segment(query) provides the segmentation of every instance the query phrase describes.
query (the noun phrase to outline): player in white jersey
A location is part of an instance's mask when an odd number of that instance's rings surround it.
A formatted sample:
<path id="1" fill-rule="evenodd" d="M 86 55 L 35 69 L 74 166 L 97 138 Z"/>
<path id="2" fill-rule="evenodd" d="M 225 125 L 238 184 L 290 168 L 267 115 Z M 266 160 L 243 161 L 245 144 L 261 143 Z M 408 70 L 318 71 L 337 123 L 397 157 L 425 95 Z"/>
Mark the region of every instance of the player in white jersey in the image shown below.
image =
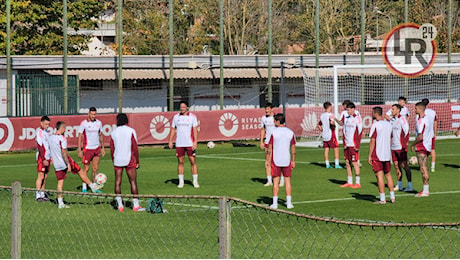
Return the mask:
<path id="1" fill-rule="evenodd" d="M 99 189 L 101 186 L 91 182 L 88 178 L 86 174 L 82 171 L 78 164 L 68 155 L 67 148 L 67 139 L 63 135 L 65 131 L 66 127 L 65 123 L 59 120 L 56 124 L 56 133 L 50 136 L 49 140 L 50 152 L 57 179 L 58 203 L 59 208 L 68 208 L 68 206 L 64 204 L 61 191 L 63 190 L 64 181 L 67 175 L 67 172 L 71 172 L 74 174 L 78 174 L 83 182 L 89 185 L 93 192 L 102 193 Z"/>
<path id="2" fill-rule="evenodd" d="M 405 97 L 401 96 L 398 99 L 398 103 L 401 107 L 400 113 L 399 114 L 403 117 L 405 117 L 407 121 L 409 121 L 410 113 L 409 109 L 406 106 L 407 100 Z M 392 112 L 392 108 L 390 108 L 387 112 L 385 116 L 385 119 L 389 121 L 390 121 L 393 116 Z"/>
<path id="3" fill-rule="evenodd" d="M 347 115 L 344 119 L 343 124 L 343 132 L 344 154 L 345 159 L 346 163 L 347 177 L 347 182 L 339 187 L 343 188 L 347 187 L 356 188 L 361 188 L 360 181 L 360 167 L 358 163 L 359 157 L 359 151 L 362 134 L 362 118 L 355 113 L 355 106 L 352 102 L 347 104 Z M 353 185 L 352 175 L 353 173 L 353 169 L 354 169 L 356 177 L 355 185 Z"/>
<path id="4" fill-rule="evenodd" d="M 100 120 L 96 119 L 97 112 L 95 107 L 90 107 L 88 114 L 88 118 L 82 121 L 78 133 L 78 147 L 77 149 L 79 158 L 82 158 L 82 163 L 84 164 L 83 171 L 88 174 L 90 166 L 92 160 L 92 181 L 95 181 L 95 176 L 97 175 L 100 158 L 101 155 L 105 157 L 104 143 L 102 133 L 102 124 Z M 82 192 L 87 192 L 87 187 L 84 182 L 82 185 Z"/>
<path id="5" fill-rule="evenodd" d="M 271 160 L 268 153 L 268 143 L 270 139 L 272 133 L 275 128 L 274 118 L 273 107 L 272 103 L 267 103 L 265 106 L 265 116 L 261 117 L 260 124 L 261 129 L 260 132 L 260 148 L 265 150 L 265 166 L 267 182 L 263 186 L 272 186 L 273 184 L 272 179 L 271 166 L 270 162 Z M 280 186 L 284 186 L 284 176 L 281 175 Z"/>
<path id="6" fill-rule="evenodd" d="M 111 133 L 110 147 L 111 157 L 114 165 L 115 181 L 115 194 L 121 194 L 121 187 L 123 170 L 125 169 L 130 183 L 131 191 L 132 195 L 138 195 L 137 176 L 137 170 L 140 166 L 139 161 L 139 155 L 137 143 L 137 135 L 135 130 L 128 126 L 128 119 L 127 114 L 121 113 L 117 115 L 117 126 Z M 140 207 L 138 197 L 133 197 L 133 211 L 144 211 L 144 208 Z M 117 196 L 116 199 L 119 212 L 123 212 L 124 208 L 121 196 Z"/>
<path id="7" fill-rule="evenodd" d="M 392 126 L 392 143 L 391 147 L 392 153 L 392 158 L 397 175 L 398 184 L 395 186 L 395 190 L 409 192 L 413 190 L 412 185 L 412 176 L 410 167 L 407 162 L 407 150 L 409 138 L 409 125 L 406 116 L 402 116 L 400 113 L 402 107 L 398 104 L 394 104 L 391 109 L 392 111 L 392 116 L 390 122 Z M 402 168 L 405 171 L 408 182 L 406 189 L 403 190 L 402 179 Z"/>
<path id="8" fill-rule="evenodd" d="M 292 203 L 292 193 L 291 180 L 292 170 L 295 166 L 296 147 L 295 146 L 295 136 L 293 131 L 285 126 L 285 116 L 282 114 L 275 114 L 274 119 L 276 129 L 273 131 L 269 141 L 269 153 L 271 160 L 273 183 L 273 204 L 269 207 L 276 209 L 278 208 L 278 197 L 280 176 L 285 176 L 286 203 L 286 208 L 291 209 L 294 207 Z"/>
<path id="9" fill-rule="evenodd" d="M 342 104 L 344 110 L 341 113 L 339 119 L 335 118 L 335 120 L 339 125 L 343 126 L 345 121 L 345 118 L 349 116 L 347 110 L 347 108 L 348 104 L 352 103 L 354 103 L 349 100 L 344 100 Z M 354 114 L 362 119 L 362 117 L 359 111 L 355 108 L 354 110 Z M 359 150 L 357 154 L 358 155 L 358 159 L 357 162 L 360 168 L 362 165 L 359 158 Z M 362 133 L 363 128 L 362 124 L 360 124 L 358 129 L 360 134 L 361 133 Z"/>
<path id="10" fill-rule="evenodd" d="M 429 100 L 425 98 L 426 99 L 422 99 L 422 103 L 424 103 L 427 108 L 425 110 L 425 116 L 427 116 L 430 120 L 431 126 L 432 124 L 433 136 L 432 142 L 431 159 L 431 172 L 435 172 L 436 153 L 435 150 L 435 143 L 437 134 L 438 126 L 437 113 L 432 109 L 428 108 Z"/>
<path id="11" fill-rule="evenodd" d="M 335 130 L 334 116 L 332 112 L 332 104 L 328 101 L 323 104 L 325 112 L 321 114 L 319 123 L 317 127 L 322 133 L 324 153 L 325 162 L 326 168 L 332 168 L 329 162 L 329 148 L 333 149 L 334 153 L 335 164 L 335 168 L 338 169 L 344 168 L 339 164 L 339 145 L 336 137 Z"/>
<path id="12" fill-rule="evenodd" d="M 370 138 L 368 162 L 372 167 L 377 179 L 378 189 L 379 191 L 380 199 L 373 204 L 386 204 L 385 193 L 385 183 L 384 176 L 387 181 L 390 193 L 390 198 L 392 203 L 395 203 L 394 185 L 391 174 L 391 159 L 392 155 L 391 150 L 392 126 L 388 121 L 384 120 L 382 107 L 374 107 L 372 110 L 372 115 L 375 120 L 372 126 L 369 134 Z"/>
<path id="13" fill-rule="evenodd" d="M 48 199 L 45 195 L 44 191 L 47 177 L 49 171 L 50 161 L 49 138 L 48 128 L 50 124 L 50 120 L 48 116 L 42 116 L 41 118 L 40 127 L 36 129 L 36 138 L 35 138 L 37 146 L 36 161 L 37 159 L 37 173 L 38 173 L 36 181 L 36 201 L 48 201 Z"/>
<path id="14" fill-rule="evenodd" d="M 415 109 L 417 116 L 418 114 L 418 119 L 416 123 L 416 128 L 417 136 L 415 141 L 411 145 L 411 150 L 416 152 L 418 162 L 422 176 L 423 186 L 423 190 L 414 196 L 419 197 L 429 197 L 429 175 L 427 165 L 428 157 L 432 150 L 432 145 L 433 133 L 432 129 L 431 120 L 425 114 L 426 105 L 422 102 L 417 102 Z"/>
<path id="15" fill-rule="evenodd" d="M 178 168 L 177 166 L 179 182 L 177 188 L 183 188 L 184 184 L 184 170 L 185 154 L 187 153 L 191 166 L 191 170 L 193 179 L 193 185 L 195 188 L 199 188 L 198 177 L 198 172 L 196 162 L 196 153 L 198 133 L 197 127 L 198 123 L 196 116 L 189 112 L 189 108 L 187 102 L 181 100 L 180 105 L 180 113 L 176 114 L 173 119 L 172 126 L 169 138 L 169 148 L 173 149 L 173 139 L 176 137 L 175 145 L 176 149 L 176 156 L 178 159 Z"/>

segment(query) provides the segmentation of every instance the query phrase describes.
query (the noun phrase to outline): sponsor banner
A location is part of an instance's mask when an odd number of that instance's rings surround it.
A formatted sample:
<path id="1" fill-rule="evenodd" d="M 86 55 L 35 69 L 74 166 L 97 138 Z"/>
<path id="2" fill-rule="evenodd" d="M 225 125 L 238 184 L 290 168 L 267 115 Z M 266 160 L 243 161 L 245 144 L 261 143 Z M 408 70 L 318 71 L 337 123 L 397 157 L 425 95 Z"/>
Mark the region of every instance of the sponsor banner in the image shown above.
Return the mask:
<path id="1" fill-rule="evenodd" d="M 260 119 L 265 114 L 263 109 L 245 109 L 243 110 L 201 111 L 193 112 L 198 118 L 198 141 L 239 140 L 259 138 L 260 130 Z M 0 151 L 7 151 L 36 149 L 35 136 L 36 129 L 40 123 L 40 117 L 29 117 L 25 118 L 0 118 Z M 168 144 L 172 123 L 172 118 L 178 112 L 162 112 L 160 113 L 144 113 L 128 114 L 129 125 L 137 131 L 139 144 Z M 320 131 L 316 129 L 321 114 L 324 110 L 320 106 L 310 108 L 288 108 L 286 121 L 288 127 L 292 129 L 296 136 L 320 136 Z M 460 103 L 436 103 L 428 106 L 438 112 L 439 131 L 454 131 L 460 124 Z M 50 132 L 54 133 L 54 126 L 57 121 L 64 121 L 67 128 L 65 134 L 70 147 L 77 147 L 79 125 L 82 120 L 86 120 L 87 115 L 77 115 L 73 116 L 50 116 L 51 122 Z M 103 122 L 103 133 L 105 145 L 109 144 L 111 131 L 116 127 L 116 114 L 98 114 L 97 118 Z M 374 106 L 364 105 L 356 108 L 363 116 L 364 131 L 368 135 L 372 122 L 371 111 Z M 409 104 L 410 118 L 410 129 L 414 132 L 415 124 L 415 112 L 413 104 Z M 384 114 L 390 109 L 391 105 L 383 105 Z M 281 112 L 281 108 L 274 108 L 275 113 Z"/>

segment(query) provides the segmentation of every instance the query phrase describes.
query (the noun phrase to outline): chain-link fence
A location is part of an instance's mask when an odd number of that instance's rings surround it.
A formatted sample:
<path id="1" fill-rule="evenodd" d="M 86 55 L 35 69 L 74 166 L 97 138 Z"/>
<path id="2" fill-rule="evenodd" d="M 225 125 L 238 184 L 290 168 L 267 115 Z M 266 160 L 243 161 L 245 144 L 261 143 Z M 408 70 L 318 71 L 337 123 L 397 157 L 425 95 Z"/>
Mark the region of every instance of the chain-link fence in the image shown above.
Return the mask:
<path id="1" fill-rule="evenodd" d="M 51 202 L 35 202 L 35 189 L 18 189 L 20 200 L 12 204 L 12 187 L 0 187 L 0 213 L 3 220 L 0 225 L 2 233 L 0 240 L 0 257 L 5 258 L 12 256 L 27 258 L 222 258 L 230 257 L 235 258 L 457 258 L 460 253 L 460 223 L 442 223 L 420 224 L 358 222 L 311 216 L 280 210 L 272 210 L 265 206 L 233 198 L 205 196 L 172 196 L 144 195 L 140 196 L 141 204 L 145 205 L 150 198 L 158 198 L 163 201 L 164 213 L 129 212 L 131 195 L 122 196 L 126 207 L 125 212 L 118 212 L 114 203 L 114 195 L 106 194 L 86 194 L 70 192 L 64 192 L 64 201 L 71 207 L 67 209 L 59 209 L 55 201 L 57 192 L 50 190 L 46 191 Z M 12 215 L 21 220 L 18 227 L 10 226 Z M 19 210 L 13 210 L 19 202 Z M 19 230 L 19 237 L 14 235 Z"/>

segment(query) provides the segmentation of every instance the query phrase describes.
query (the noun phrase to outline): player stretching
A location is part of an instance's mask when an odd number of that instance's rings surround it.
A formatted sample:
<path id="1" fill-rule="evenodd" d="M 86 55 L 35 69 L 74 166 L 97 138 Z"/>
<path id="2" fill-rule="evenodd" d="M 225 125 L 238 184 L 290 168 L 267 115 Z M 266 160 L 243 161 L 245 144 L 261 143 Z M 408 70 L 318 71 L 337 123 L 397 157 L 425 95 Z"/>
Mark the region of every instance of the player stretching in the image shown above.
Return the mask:
<path id="1" fill-rule="evenodd" d="M 98 168 L 101 154 L 103 157 L 105 154 L 104 143 L 102 133 L 102 124 L 100 120 L 96 119 L 97 112 L 95 107 L 91 107 L 89 110 L 87 119 L 82 121 L 80 125 L 78 137 L 78 157 L 82 158 L 82 162 L 84 165 L 83 170 L 85 174 L 88 174 L 90 166 L 92 160 L 92 176 L 91 180 L 94 181 L 96 180 L 94 179 L 98 172 Z M 82 192 L 87 192 L 87 187 L 84 182 L 82 185 Z"/>
<path id="2" fill-rule="evenodd" d="M 392 117 L 390 121 L 392 128 L 392 142 L 391 146 L 392 154 L 392 158 L 397 175 L 398 184 L 395 186 L 395 190 L 403 191 L 402 178 L 402 168 L 405 171 L 408 182 L 406 189 L 404 189 L 405 192 L 409 192 L 413 190 L 412 185 L 412 176 L 410 167 L 407 162 L 407 150 L 409 138 L 409 125 L 405 115 L 404 117 L 400 112 L 402 110 L 400 104 L 394 104 L 391 109 L 392 113 Z"/>
<path id="3" fill-rule="evenodd" d="M 38 173 L 36 181 L 36 201 L 48 201 L 48 199 L 45 195 L 44 191 L 47 177 L 48 176 L 50 161 L 49 138 L 48 128 L 50 124 L 50 120 L 48 116 L 42 116 L 40 126 L 36 131 L 36 137 L 37 151 L 36 155 L 37 165 L 37 171 Z"/>
<path id="4" fill-rule="evenodd" d="M 382 107 L 374 107 L 372 110 L 372 117 L 377 120 L 372 125 L 369 135 L 371 138 L 369 146 L 369 151 L 368 162 L 372 167 L 377 179 L 379 193 L 380 195 L 380 200 L 373 203 L 376 204 L 386 204 L 385 193 L 385 185 L 384 176 L 386 178 L 390 193 L 390 198 L 392 203 L 395 203 L 394 186 L 391 174 L 391 147 L 392 127 L 390 123 L 384 120 Z"/>
<path id="5" fill-rule="evenodd" d="M 50 136 L 49 140 L 50 152 L 53 163 L 55 169 L 55 173 L 57 178 L 58 204 L 59 208 L 68 208 L 68 206 L 64 204 L 61 191 L 62 193 L 65 177 L 66 179 L 67 172 L 71 172 L 80 176 L 81 180 L 91 188 L 93 192 L 101 193 L 99 189 L 101 186 L 91 182 L 88 178 L 86 174 L 82 171 L 78 164 L 68 155 L 67 148 L 67 139 L 63 135 L 65 131 L 66 127 L 65 123 L 59 120 L 56 124 L 56 133 Z"/>
<path id="6" fill-rule="evenodd" d="M 183 188 L 184 184 L 184 170 L 185 154 L 187 153 L 191 166 L 191 170 L 193 178 L 193 185 L 195 188 L 199 188 L 198 177 L 198 172 L 196 162 L 197 134 L 197 126 L 198 124 L 196 116 L 188 111 L 189 109 L 187 102 L 181 100 L 180 105 L 180 113 L 176 114 L 173 119 L 169 140 L 169 148 L 173 149 L 173 137 L 177 135 L 175 144 L 176 148 L 176 156 L 178 159 L 178 168 L 177 166 L 179 181 L 178 188 Z"/>
<path id="7" fill-rule="evenodd" d="M 262 117 L 260 127 L 261 125 L 260 136 L 260 148 L 265 150 L 265 163 L 266 175 L 267 181 L 264 186 L 272 186 L 273 184 L 272 179 L 271 166 L 270 162 L 271 160 L 268 153 L 268 143 L 270 139 L 272 132 L 275 128 L 274 120 L 273 116 L 274 116 L 272 103 L 267 103 L 265 106 L 265 116 Z M 281 175 L 280 186 L 284 186 L 284 176 Z M 265 137 L 265 142 L 263 141 Z"/>
<path id="8" fill-rule="evenodd" d="M 407 99 L 404 97 L 402 96 L 398 98 L 398 103 L 401 107 L 400 111 L 400 115 L 403 117 L 405 117 L 406 121 L 409 121 L 410 113 L 409 109 L 406 107 Z M 392 108 L 390 108 L 387 112 L 385 116 L 385 119 L 389 121 L 392 119 L 393 115 Z"/>
<path id="9" fill-rule="evenodd" d="M 411 150 L 416 152 L 418 162 L 422 176 L 423 186 L 423 190 L 414 196 L 419 197 L 429 197 L 429 175 L 427 165 L 428 156 L 430 155 L 432 147 L 433 134 L 432 127 L 429 117 L 425 115 L 426 105 L 422 102 L 417 102 L 415 109 L 417 116 L 418 114 L 418 119 L 416 125 L 416 130 L 417 136 L 415 140 L 411 145 Z"/>
<path id="10" fill-rule="evenodd" d="M 128 119 L 127 114 L 121 113 L 117 115 L 117 126 L 111 133 L 110 147 L 111 157 L 114 165 L 115 181 L 115 194 L 121 194 L 121 187 L 123 170 L 125 169 L 130 183 L 131 191 L 132 195 L 138 195 L 137 178 L 137 170 L 139 167 L 139 156 L 136 131 L 132 128 L 128 126 Z M 138 198 L 133 198 L 133 211 L 142 211 L 146 209 L 140 207 Z M 123 212 L 124 210 L 123 202 L 121 196 L 116 197 L 118 212 Z"/>
<path id="11" fill-rule="evenodd" d="M 339 147 L 335 132 L 334 116 L 332 113 L 332 108 L 333 108 L 331 103 L 327 101 L 323 105 L 325 112 L 321 114 L 319 123 L 317 127 L 322 133 L 323 140 L 324 154 L 326 168 L 332 168 L 329 162 L 329 149 L 331 148 L 334 150 L 335 166 L 336 169 L 344 168 L 339 164 Z"/>
<path id="12" fill-rule="evenodd" d="M 351 102 L 347 104 L 347 115 L 344 119 L 343 128 L 344 155 L 346 163 L 347 177 L 348 175 L 347 182 L 339 187 L 343 188 L 346 187 L 357 188 L 361 188 L 360 181 L 360 168 L 358 163 L 359 157 L 359 151 L 362 134 L 362 121 L 361 116 L 355 113 L 355 104 Z M 356 177 L 355 185 L 353 185 L 352 174 L 354 169 Z"/>
<path id="13" fill-rule="evenodd" d="M 339 119 L 335 118 L 335 120 L 339 125 L 343 126 L 345 121 L 345 118 L 349 116 L 347 109 L 348 104 L 353 103 L 349 100 L 344 100 L 342 104 L 344 110 L 341 113 Z M 362 119 L 360 112 L 355 108 L 354 110 L 354 114 L 358 117 Z M 357 153 L 357 162 L 360 168 L 362 165 L 359 158 L 359 150 Z M 363 130 L 362 124 L 359 124 L 359 133 L 362 134 L 362 128 Z"/>
<path id="14" fill-rule="evenodd" d="M 292 201 L 292 195 L 291 178 L 292 170 L 295 166 L 295 156 L 296 152 L 294 132 L 285 126 L 285 116 L 282 114 L 275 114 L 274 119 L 276 128 L 273 131 L 269 141 L 269 153 L 271 160 L 273 183 L 273 204 L 269 206 L 274 209 L 277 209 L 278 205 L 278 197 L 280 177 L 282 174 L 285 178 L 286 202 L 286 207 L 290 209 L 294 208 Z"/>
<path id="15" fill-rule="evenodd" d="M 436 159 L 435 144 L 438 127 L 437 115 L 434 109 L 426 108 L 425 111 L 425 115 L 430 121 L 430 122 L 433 132 L 432 144 L 431 149 L 431 172 L 435 173 L 435 163 Z M 424 103 L 425 107 L 427 107 L 429 103 L 429 100 L 425 98 L 420 102 Z"/>

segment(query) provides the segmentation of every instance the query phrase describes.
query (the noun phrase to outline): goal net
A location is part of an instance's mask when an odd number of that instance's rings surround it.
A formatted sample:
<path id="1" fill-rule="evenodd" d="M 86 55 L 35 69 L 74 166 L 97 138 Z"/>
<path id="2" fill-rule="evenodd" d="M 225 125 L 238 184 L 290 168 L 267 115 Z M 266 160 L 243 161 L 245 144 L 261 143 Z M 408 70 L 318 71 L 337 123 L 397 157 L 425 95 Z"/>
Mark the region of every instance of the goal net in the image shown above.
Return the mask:
<path id="1" fill-rule="evenodd" d="M 424 98 L 428 98 L 431 103 L 427 106 L 437 112 L 438 122 L 438 139 L 453 138 L 455 130 L 460 126 L 460 64 L 435 64 L 428 73 L 416 78 L 403 78 L 393 74 L 383 65 L 337 65 L 332 68 L 322 68 L 318 69 L 302 68 L 305 94 L 305 113 L 302 125 L 302 136 L 298 145 L 305 146 L 318 147 L 322 145 L 321 133 L 316 127 L 319 117 L 324 111 L 322 104 L 327 101 L 333 103 L 335 116 L 338 117 L 343 109 L 341 104 L 345 100 L 349 100 L 355 103 L 357 110 L 362 114 L 364 131 L 363 142 L 369 141 L 368 133 L 372 124 L 371 108 L 377 105 L 382 106 L 385 114 L 393 104 L 397 103 L 400 96 L 407 97 L 407 107 L 410 112 L 409 120 L 411 136 L 413 139 L 415 130 L 415 104 Z M 340 141 L 342 136 L 341 126 L 335 131 Z"/>

